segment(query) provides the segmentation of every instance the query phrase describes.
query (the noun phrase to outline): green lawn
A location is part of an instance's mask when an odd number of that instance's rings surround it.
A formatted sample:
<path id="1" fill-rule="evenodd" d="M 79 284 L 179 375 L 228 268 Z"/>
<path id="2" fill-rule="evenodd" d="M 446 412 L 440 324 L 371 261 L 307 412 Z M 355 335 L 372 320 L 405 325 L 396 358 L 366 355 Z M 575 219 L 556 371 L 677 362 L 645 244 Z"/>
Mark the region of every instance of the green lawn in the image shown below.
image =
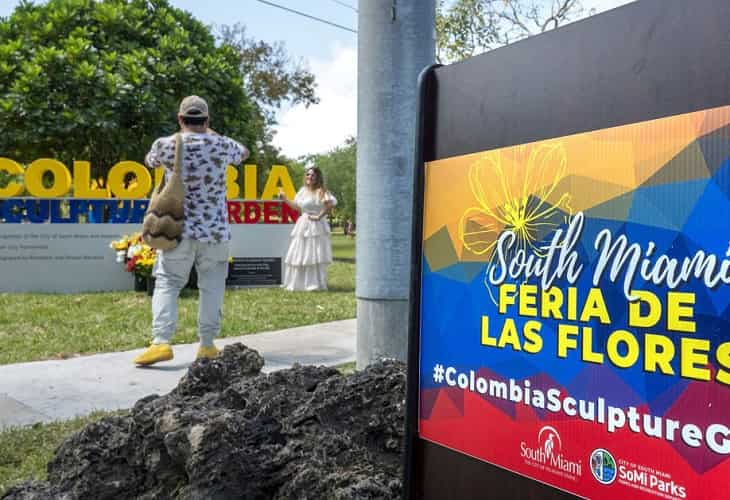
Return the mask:
<path id="1" fill-rule="evenodd" d="M 0 364 L 60 358 L 104 352 L 120 351 L 143 347 L 150 341 L 150 298 L 145 293 L 123 292 L 64 295 L 52 294 L 0 294 Z M 333 249 L 336 261 L 329 267 L 328 292 L 294 293 L 277 288 L 227 290 L 221 336 L 227 337 L 351 318 L 356 316 L 354 249 L 354 240 L 340 235 L 333 235 Z M 184 290 L 179 303 L 178 330 L 173 343 L 188 343 L 197 341 L 197 291 Z"/>
<path id="2" fill-rule="evenodd" d="M 333 234 L 332 239 L 333 255 L 335 259 L 348 262 L 354 262 L 355 258 L 355 239 L 343 235 L 340 233 L 338 234 Z"/>

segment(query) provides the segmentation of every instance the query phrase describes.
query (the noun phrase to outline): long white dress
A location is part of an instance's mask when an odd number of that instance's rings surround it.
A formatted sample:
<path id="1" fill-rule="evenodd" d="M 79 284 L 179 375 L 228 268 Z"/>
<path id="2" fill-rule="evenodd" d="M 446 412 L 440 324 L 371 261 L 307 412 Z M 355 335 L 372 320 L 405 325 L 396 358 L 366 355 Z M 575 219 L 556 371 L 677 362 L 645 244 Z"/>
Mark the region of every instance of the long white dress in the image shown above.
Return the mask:
<path id="1" fill-rule="evenodd" d="M 314 192 L 302 186 L 293 201 L 301 210 L 301 214 L 291 232 L 291 242 L 285 259 L 283 287 L 291 291 L 310 291 L 327 289 L 327 267 L 332 261 L 331 231 L 327 216 L 323 216 L 320 220 L 311 220 L 308 215 L 318 215 L 324 209 L 325 201 L 334 207 L 337 203 L 337 199 L 327 191 L 321 199 L 318 191 Z"/>

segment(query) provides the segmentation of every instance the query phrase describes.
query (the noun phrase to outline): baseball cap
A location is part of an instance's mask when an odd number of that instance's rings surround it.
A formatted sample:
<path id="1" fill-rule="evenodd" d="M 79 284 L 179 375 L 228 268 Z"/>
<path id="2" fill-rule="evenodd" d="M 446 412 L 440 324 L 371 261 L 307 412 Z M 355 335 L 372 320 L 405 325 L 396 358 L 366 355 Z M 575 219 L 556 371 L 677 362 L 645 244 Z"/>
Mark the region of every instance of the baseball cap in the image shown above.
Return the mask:
<path id="1" fill-rule="evenodd" d="M 196 95 L 192 95 L 184 98 L 180 103 L 179 114 L 185 117 L 208 117 L 208 105 L 204 99 Z"/>

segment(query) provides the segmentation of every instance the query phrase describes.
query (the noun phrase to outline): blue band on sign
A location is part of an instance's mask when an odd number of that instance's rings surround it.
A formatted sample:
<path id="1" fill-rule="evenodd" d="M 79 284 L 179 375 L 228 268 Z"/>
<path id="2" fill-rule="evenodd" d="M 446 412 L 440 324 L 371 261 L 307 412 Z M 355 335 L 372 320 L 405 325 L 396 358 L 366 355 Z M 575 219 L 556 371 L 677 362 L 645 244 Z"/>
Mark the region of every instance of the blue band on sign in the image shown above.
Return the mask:
<path id="1" fill-rule="evenodd" d="M 134 206 L 131 217 L 131 223 L 135 223 L 142 222 L 149 203 L 148 200 L 134 200 Z"/>
<path id="2" fill-rule="evenodd" d="M 7 199 L 2 204 L 2 217 L 6 223 L 18 223 L 22 222 L 23 215 L 22 210 L 24 205 L 23 200 L 17 199 Z"/>
<path id="3" fill-rule="evenodd" d="M 26 199 L 25 204 L 26 216 L 29 222 L 34 223 L 44 223 L 48 221 L 50 213 L 50 200 L 34 199 Z"/>
<path id="4" fill-rule="evenodd" d="M 83 220 L 87 223 L 100 224 L 130 224 L 141 223 L 149 203 L 148 199 L 132 200 L 123 200 L 109 199 L 105 200 L 93 199 L 44 199 L 11 198 L 0 200 L 0 223 L 54 223 L 58 224 L 79 223 L 80 214 L 86 216 Z M 64 216 L 64 207 L 66 203 L 68 208 L 68 216 Z"/>

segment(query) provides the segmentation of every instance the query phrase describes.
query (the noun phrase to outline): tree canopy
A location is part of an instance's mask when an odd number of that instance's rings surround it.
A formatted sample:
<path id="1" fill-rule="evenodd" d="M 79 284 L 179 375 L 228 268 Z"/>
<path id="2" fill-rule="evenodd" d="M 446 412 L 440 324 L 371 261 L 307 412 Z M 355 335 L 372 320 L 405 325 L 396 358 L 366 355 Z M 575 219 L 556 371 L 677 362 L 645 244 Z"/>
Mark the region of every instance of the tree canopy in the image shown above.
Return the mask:
<path id="1" fill-rule="evenodd" d="M 253 153 L 253 161 L 259 160 L 270 140 L 273 116 L 265 110 L 286 101 L 315 102 L 313 76 L 289 63 L 282 46 L 271 52 L 249 39 L 213 35 L 212 30 L 186 12 L 171 6 L 168 0 L 50 0 L 39 6 L 25 0 L 8 18 L 0 18 L 0 117 L 4 132 L 0 137 L 0 154 L 26 163 L 38 158 L 52 156 L 70 165 L 72 160 L 90 160 L 94 169 L 102 172 L 121 159 L 141 161 L 155 137 L 172 133 L 177 127 L 175 116 L 179 102 L 185 95 L 196 94 L 207 98 L 211 109 L 211 127 L 248 145 Z M 269 74 L 268 83 L 252 82 L 250 72 L 252 53 L 264 53 L 255 59 L 259 76 Z"/>
<path id="2" fill-rule="evenodd" d="M 301 62 L 292 59 L 282 42 L 269 43 L 248 36 L 244 24 L 217 26 L 215 30 L 219 42 L 233 48 L 239 57 L 239 67 L 243 80 L 244 87 L 256 104 L 254 119 L 257 125 L 256 129 L 260 135 L 255 139 L 259 154 L 259 163 L 265 169 L 259 177 L 259 193 L 263 187 L 266 170 L 275 164 L 286 164 L 294 178 L 298 178 L 297 162 L 284 156 L 273 144 L 274 128 L 276 124 L 276 112 L 286 103 L 290 105 L 302 104 L 306 107 L 319 102 L 315 92 L 316 88 L 315 77 Z"/>
<path id="3" fill-rule="evenodd" d="M 270 43 L 247 36 L 245 25 L 238 23 L 231 26 L 223 25 L 216 28 L 217 35 L 220 41 L 236 49 L 240 58 L 240 68 L 245 87 L 253 98 L 261 107 L 267 121 L 275 122 L 274 113 L 285 102 L 308 106 L 319 102 L 315 92 L 316 87 L 314 75 L 303 66 L 302 62 L 293 60 L 282 42 Z"/>
<path id="4" fill-rule="evenodd" d="M 587 13 L 580 0 L 455 0 L 449 1 L 439 0 L 437 7 L 436 25 L 437 41 L 437 57 L 440 62 L 454 62 L 500 46 L 508 44 L 529 36 L 552 29 L 583 16 Z"/>

